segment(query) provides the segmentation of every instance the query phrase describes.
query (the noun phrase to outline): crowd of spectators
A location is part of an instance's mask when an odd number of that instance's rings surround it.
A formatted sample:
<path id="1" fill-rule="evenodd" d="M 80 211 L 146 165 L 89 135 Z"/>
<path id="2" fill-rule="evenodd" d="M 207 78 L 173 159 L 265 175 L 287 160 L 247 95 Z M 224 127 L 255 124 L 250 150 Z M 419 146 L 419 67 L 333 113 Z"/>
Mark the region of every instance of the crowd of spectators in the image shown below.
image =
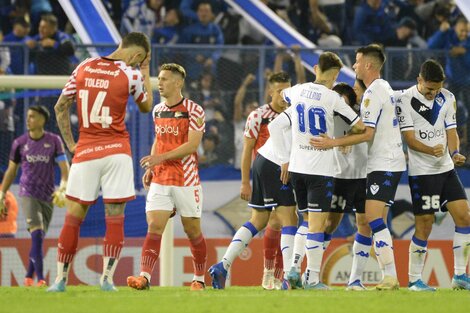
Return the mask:
<path id="1" fill-rule="evenodd" d="M 259 56 L 249 53 L 217 48 L 223 45 L 274 45 L 264 35 L 222 0 L 102 0 L 119 32 L 123 34 L 133 31 L 145 32 L 154 44 L 162 44 L 166 46 L 193 44 L 215 46 L 209 49 L 177 53 L 161 49 L 159 63 L 170 61 L 180 63 L 187 69 L 188 79 L 186 90 L 187 95 L 202 105 L 206 110 L 208 130 L 206 138 L 200 150 L 204 166 L 216 163 L 228 163 L 237 165 L 237 128 L 243 130 L 245 113 L 260 105 L 258 80 L 265 80 L 258 72 Z M 467 145 L 467 119 L 470 103 L 470 55 L 469 24 L 452 0 L 260 0 L 286 22 L 322 49 L 336 49 L 347 46 L 357 46 L 378 43 L 386 47 L 420 48 L 424 51 L 433 49 L 448 51 L 440 61 L 445 64 L 448 87 L 459 99 L 462 144 Z M 0 0 L 0 42 L 22 44 L 0 49 L 0 74 L 17 74 L 68 75 L 82 57 L 75 47 L 79 40 L 57 0 Z M 287 61 L 281 68 L 291 73 L 295 81 L 305 81 L 305 72 L 301 71 L 298 51 L 291 49 L 288 54 L 266 56 L 266 69 L 279 68 L 275 63 L 282 59 Z M 0 125 L 1 138 L 11 138 L 13 113 L 21 115 L 21 106 L 13 107 L 22 101 L 0 98 Z M 409 82 L 414 80 L 414 73 L 409 71 L 411 64 L 420 62 L 410 59 L 408 63 L 403 61 L 396 72 L 405 75 L 410 72 Z M 25 50 L 29 53 L 29 64 L 25 64 Z M 55 99 L 44 100 L 52 106 Z"/>

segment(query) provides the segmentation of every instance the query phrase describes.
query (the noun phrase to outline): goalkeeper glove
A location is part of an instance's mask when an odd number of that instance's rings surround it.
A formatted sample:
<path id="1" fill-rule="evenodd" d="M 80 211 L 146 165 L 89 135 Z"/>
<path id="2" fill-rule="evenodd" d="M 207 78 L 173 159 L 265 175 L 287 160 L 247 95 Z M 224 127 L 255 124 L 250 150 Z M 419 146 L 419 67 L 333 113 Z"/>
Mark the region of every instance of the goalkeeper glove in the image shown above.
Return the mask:
<path id="1" fill-rule="evenodd" d="M 52 201 L 54 205 L 62 208 L 65 206 L 65 202 L 66 196 L 65 198 L 65 193 L 67 182 L 65 181 L 61 181 L 59 188 L 52 194 L 53 199 Z"/>

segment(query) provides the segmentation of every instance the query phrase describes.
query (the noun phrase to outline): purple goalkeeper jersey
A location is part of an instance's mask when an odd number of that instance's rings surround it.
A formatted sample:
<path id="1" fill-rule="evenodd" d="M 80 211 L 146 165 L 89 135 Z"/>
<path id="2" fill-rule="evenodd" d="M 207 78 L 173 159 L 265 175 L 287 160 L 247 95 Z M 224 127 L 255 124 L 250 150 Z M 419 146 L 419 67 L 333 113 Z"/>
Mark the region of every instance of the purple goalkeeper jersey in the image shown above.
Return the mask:
<path id="1" fill-rule="evenodd" d="M 54 191 L 54 168 L 56 160 L 65 160 L 64 148 L 61 140 L 59 136 L 49 132 L 45 132 L 43 137 L 37 140 L 32 139 L 27 133 L 15 139 L 12 145 L 10 156 L 10 160 L 17 164 L 21 163 L 22 173 L 20 179 L 20 190 L 19 195 L 22 196 L 32 197 L 43 201 L 52 202 L 52 194 Z"/>

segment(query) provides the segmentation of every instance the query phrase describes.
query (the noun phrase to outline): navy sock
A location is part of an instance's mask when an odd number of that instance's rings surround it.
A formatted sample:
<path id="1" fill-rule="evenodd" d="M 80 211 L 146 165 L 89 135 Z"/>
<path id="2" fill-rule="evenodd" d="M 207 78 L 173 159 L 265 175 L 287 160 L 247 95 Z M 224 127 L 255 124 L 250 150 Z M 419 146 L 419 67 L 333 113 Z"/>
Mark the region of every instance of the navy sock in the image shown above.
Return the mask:
<path id="1" fill-rule="evenodd" d="M 33 278 L 34 272 L 34 264 L 30 256 L 29 261 L 27 272 L 25 276 L 25 277 L 29 278 Z"/>
<path id="2" fill-rule="evenodd" d="M 34 265 L 34 270 L 35 270 L 38 281 L 44 279 L 43 274 L 43 246 L 44 232 L 41 228 L 32 232 L 31 235 L 32 240 L 32 244 L 30 252 L 30 262 L 32 261 Z"/>

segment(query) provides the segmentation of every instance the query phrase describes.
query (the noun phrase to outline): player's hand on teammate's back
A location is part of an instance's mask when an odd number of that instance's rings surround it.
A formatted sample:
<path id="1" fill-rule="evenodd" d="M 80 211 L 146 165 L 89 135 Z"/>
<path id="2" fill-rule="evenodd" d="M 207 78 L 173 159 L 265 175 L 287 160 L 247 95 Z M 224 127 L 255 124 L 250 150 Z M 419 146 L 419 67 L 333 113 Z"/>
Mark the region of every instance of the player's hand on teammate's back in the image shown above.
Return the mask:
<path id="1" fill-rule="evenodd" d="M 151 181 L 153 176 L 153 173 L 151 169 L 149 169 L 151 168 L 147 169 L 142 178 L 142 183 L 145 189 L 148 190 L 150 186 Z"/>
<path id="2" fill-rule="evenodd" d="M 281 171 L 280 178 L 281 182 L 285 185 L 289 182 L 289 173 L 288 171 L 289 163 L 286 163 L 281 165 Z"/>
<path id="3" fill-rule="evenodd" d="M 342 154 L 346 155 L 351 153 L 352 151 L 352 146 L 342 146 L 338 147 L 339 150 Z"/>
<path id="4" fill-rule="evenodd" d="M 320 136 L 314 136 L 314 137 L 310 139 L 310 144 L 314 147 L 318 149 L 322 149 L 325 150 L 330 149 L 334 147 L 333 139 L 329 137 L 325 134 L 320 134 Z"/>
<path id="5" fill-rule="evenodd" d="M 147 169 L 151 169 L 155 166 L 161 164 L 164 160 L 164 158 L 160 155 L 149 155 L 144 157 L 140 160 L 140 164 L 142 168 Z"/>
<path id="6" fill-rule="evenodd" d="M 453 161 L 456 166 L 461 166 L 465 164 L 466 158 L 465 156 L 459 153 L 457 153 L 453 155 L 452 158 Z"/>
<path id="7" fill-rule="evenodd" d="M 244 200 L 249 201 L 251 200 L 252 189 L 251 188 L 250 183 L 243 183 L 241 184 L 240 193 L 240 198 Z"/>
<path id="8" fill-rule="evenodd" d="M 433 156 L 437 157 L 441 157 L 443 156 L 445 152 L 445 147 L 441 144 L 439 144 L 437 145 L 433 147 L 432 146 L 433 152 Z"/>

